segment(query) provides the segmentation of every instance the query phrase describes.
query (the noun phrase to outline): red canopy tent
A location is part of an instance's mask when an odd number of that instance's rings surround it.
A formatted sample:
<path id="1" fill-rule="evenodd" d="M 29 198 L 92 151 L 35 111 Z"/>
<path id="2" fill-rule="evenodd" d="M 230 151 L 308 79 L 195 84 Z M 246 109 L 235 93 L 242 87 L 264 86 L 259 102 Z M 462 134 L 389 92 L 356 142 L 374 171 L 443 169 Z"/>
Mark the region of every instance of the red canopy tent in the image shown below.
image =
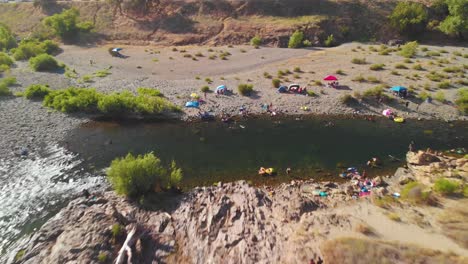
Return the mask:
<path id="1" fill-rule="evenodd" d="M 323 80 L 328 81 L 336 81 L 339 79 L 337 77 L 332 75 L 330 75 L 326 76 Z"/>

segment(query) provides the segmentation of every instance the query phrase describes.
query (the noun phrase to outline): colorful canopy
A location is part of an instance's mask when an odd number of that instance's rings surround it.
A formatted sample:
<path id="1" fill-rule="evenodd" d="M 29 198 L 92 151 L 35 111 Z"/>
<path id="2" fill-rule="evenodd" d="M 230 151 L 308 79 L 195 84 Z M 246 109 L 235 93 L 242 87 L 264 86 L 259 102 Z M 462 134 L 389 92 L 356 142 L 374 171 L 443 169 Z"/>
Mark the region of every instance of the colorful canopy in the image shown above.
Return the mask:
<path id="1" fill-rule="evenodd" d="M 118 52 L 122 50 L 122 48 L 115 48 L 111 50 L 114 52 Z"/>
<path id="2" fill-rule="evenodd" d="M 332 75 L 330 75 L 326 76 L 323 80 L 328 81 L 336 81 L 339 79 L 337 77 Z"/>
<path id="3" fill-rule="evenodd" d="M 199 98 L 199 95 L 195 93 L 193 93 L 189 96 L 192 98 L 197 99 Z"/>
<path id="4" fill-rule="evenodd" d="M 393 111 L 390 109 L 387 109 L 383 110 L 382 114 L 385 116 L 389 116 L 393 114 Z"/>
<path id="5" fill-rule="evenodd" d="M 225 85 L 221 85 L 216 88 L 217 92 L 219 90 L 226 90 L 227 88 Z"/>
<path id="6" fill-rule="evenodd" d="M 389 90 L 396 92 L 402 92 L 407 91 L 407 88 L 406 88 L 402 86 L 395 86 L 393 87 Z"/>

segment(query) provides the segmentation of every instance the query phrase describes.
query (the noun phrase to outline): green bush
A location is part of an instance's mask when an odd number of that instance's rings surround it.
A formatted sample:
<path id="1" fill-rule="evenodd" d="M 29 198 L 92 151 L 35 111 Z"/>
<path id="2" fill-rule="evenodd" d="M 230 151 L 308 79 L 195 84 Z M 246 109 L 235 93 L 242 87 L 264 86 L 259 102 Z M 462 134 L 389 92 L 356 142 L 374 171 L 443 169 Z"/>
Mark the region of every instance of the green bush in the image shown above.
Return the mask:
<path id="1" fill-rule="evenodd" d="M 107 176 L 114 189 L 118 194 L 130 197 L 136 197 L 142 195 L 154 189 L 155 185 L 162 180 L 167 175 L 167 171 L 163 167 L 159 158 L 158 158 L 152 153 L 147 153 L 149 154 L 135 156 L 130 154 L 123 158 L 118 158 L 113 160 L 107 172 Z"/>
<path id="2" fill-rule="evenodd" d="M 444 103 L 446 101 L 444 92 L 443 91 L 439 91 L 434 95 L 434 99 L 440 102 Z"/>
<path id="3" fill-rule="evenodd" d="M 400 51 L 399 54 L 400 55 L 407 58 L 411 58 L 415 56 L 417 52 L 418 48 L 419 45 L 417 41 L 412 41 L 414 42 L 409 42 L 402 46 Z"/>
<path id="4" fill-rule="evenodd" d="M 423 71 L 424 69 L 421 64 L 416 64 L 412 67 L 414 70 Z"/>
<path id="5" fill-rule="evenodd" d="M 52 91 L 49 87 L 50 86 L 46 85 L 35 84 L 33 85 L 28 86 L 24 93 L 24 96 L 28 99 L 42 99 Z"/>
<path id="6" fill-rule="evenodd" d="M 8 96 L 12 94 L 12 93 L 9 88 L 4 82 L 0 82 L 0 96 Z"/>
<path id="7" fill-rule="evenodd" d="M 410 182 L 403 186 L 403 187 L 401 191 L 401 195 L 402 199 L 407 200 L 411 202 L 422 204 L 426 204 L 431 202 L 432 198 L 430 192 L 426 191 L 424 191 L 425 186 L 417 182 Z"/>
<path id="8" fill-rule="evenodd" d="M 443 69 L 444 72 L 451 73 L 455 73 L 462 72 L 464 71 L 462 67 L 452 66 L 451 67 L 447 67 Z"/>
<path id="9" fill-rule="evenodd" d="M 9 68 L 13 63 L 13 61 L 6 53 L 2 52 L 0 52 L 0 65 L 5 65 Z"/>
<path id="10" fill-rule="evenodd" d="M 250 42 L 252 46 L 258 47 L 259 46 L 262 44 L 262 40 L 261 37 L 257 36 L 256 36 L 252 38 Z"/>
<path id="11" fill-rule="evenodd" d="M 98 262 L 102 263 L 106 263 L 108 258 L 108 255 L 105 253 L 100 253 L 98 256 Z"/>
<path id="12" fill-rule="evenodd" d="M 304 33 L 301 31 L 296 30 L 291 36 L 289 40 L 288 47 L 289 48 L 300 48 L 302 45 L 304 37 Z"/>
<path id="13" fill-rule="evenodd" d="M 79 23 L 79 11 L 74 8 L 70 8 L 72 9 L 65 10 L 60 13 L 47 17 L 43 21 L 44 25 L 53 30 L 54 34 L 58 36 L 64 40 L 68 40 L 75 39 L 79 33 L 85 32 L 89 32 L 93 27 L 92 23 L 87 21 Z"/>
<path id="14" fill-rule="evenodd" d="M 295 66 L 297 67 L 294 67 L 293 71 L 297 73 L 298 73 L 302 72 L 301 68 L 299 66 Z"/>
<path id="15" fill-rule="evenodd" d="M 448 77 L 447 76 L 443 74 L 433 71 L 426 75 L 426 77 L 430 80 L 436 82 L 440 82 L 444 79 Z"/>
<path id="16" fill-rule="evenodd" d="M 427 53 L 426 51 L 426 56 L 432 57 L 436 57 L 440 56 L 440 53 L 436 51 L 428 51 Z"/>
<path id="17" fill-rule="evenodd" d="M 15 47 L 16 45 L 16 40 L 14 36 L 8 27 L 9 26 L 3 25 L 5 24 L 0 23 L 0 51 L 7 50 L 8 50 Z"/>
<path id="18" fill-rule="evenodd" d="M 365 64 L 367 63 L 365 58 L 353 58 L 351 62 L 354 64 L 361 64 L 359 65 Z"/>
<path id="19" fill-rule="evenodd" d="M 333 34 L 332 34 L 328 36 L 324 43 L 326 47 L 331 47 L 335 45 L 335 42 Z"/>
<path id="20" fill-rule="evenodd" d="M 434 190 L 439 193 L 444 195 L 448 195 L 452 194 L 460 188 L 460 184 L 457 182 L 449 180 L 442 178 L 440 178 L 436 180 L 434 184 Z"/>
<path id="21" fill-rule="evenodd" d="M 210 91 L 210 90 L 209 86 L 205 86 L 201 87 L 200 91 L 201 89 L 201 92 L 206 93 Z"/>
<path id="22" fill-rule="evenodd" d="M 368 89 L 363 92 L 363 98 L 368 98 L 375 97 L 377 98 L 382 96 L 384 91 L 384 87 L 381 85 L 380 85 L 373 88 Z"/>
<path id="23" fill-rule="evenodd" d="M 418 96 L 421 100 L 425 101 L 427 98 L 431 97 L 429 93 L 425 91 L 423 91 L 419 93 Z"/>
<path id="24" fill-rule="evenodd" d="M 401 32 L 410 34 L 417 33 L 421 32 L 425 27 L 427 22 L 428 16 L 427 12 L 423 4 L 412 2 L 399 2 L 392 12 L 393 13 L 389 16 L 390 24 Z"/>
<path id="25" fill-rule="evenodd" d="M 29 64 L 33 70 L 38 71 L 54 71 L 60 69 L 61 67 L 57 61 L 56 62 L 55 58 L 47 54 L 40 54 L 39 56 L 33 57 L 29 59 Z"/>
<path id="26" fill-rule="evenodd" d="M 176 162 L 173 160 L 171 164 L 168 188 L 175 188 L 179 187 L 181 180 L 182 182 L 183 177 L 183 173 L 181 169 L 177 167 Z"/>
<path id="27" fill-rule="evenodd" d="M 465 115 L 468 115 L 468 88 L 462 88 L 458 90 L 457 94 L 457 98 L 455 102 L 460 112 Z"/>
<path id="28" fill-rule="evenodd" d="M 366 78 L 364 76 L 360 75 L 356 76 L 356 77 L 352 79 L 352 81 L 361 82 L 361 83 L 366 81 Z"/>
<path id="29" fill-rule="evenodd" d="M 339 69 L 338 70 L 337 69 L 335 73 L 339 75 L 345 75 L 345 72 L 343 70 Z"/>
<path id="30" fill-rule="evenodd" d="M 374 64 L 370 66 L 370 70 L 377 71 L 384 70 L 385 64 Z"/>
<path id="31" fill-rule="evenodd" d="M 36 39 L 29 39 L 27 40 L 23 40 L 19 43 L 18 47 L 11 50 L 15 60 L 26 60 L 32 57 L 34 57 L 44 53 L 51 54 L 56 53 L 59 49 L 58 44 L 50 40 L 46 40 L 42 42 Z"/>
<path id="32" fill-rule="evenodd" d="M 409 68 L 405 65 L 400 63 L 401 64 L 396 64 L 395 67 L 397 69 L 407 69 Z"/>
<path id="33" fill-rule="evenodd" d="M 304 40 L 303 42 L 303 46 L 306 47 L 311 47 L 312 46 L 312 42 L 309 40 Z"/>
<path id="34" fill-rule="evenodd" d="M 468 21 L 467 2 L 464 0 L 448 0 L 444 2 L 448 5 L 449 15 L 440 23 L 439 28 L 444 33 L 451 35 L 455 35 L 462 40 L 468 33 Z"/>
<path id="35" fill-rule="evenodd" d="M 238 90 L 241 95 L 246 96 L 250 96 L 253 91 L 253 85 L 251 84 L 239 84 L 238 86 Z"/>
<path id="36" fill-rule="evenodd" d="M 280 86 L 281 81 L 278 79 L 273 79 L 272 82 L 273 87 L 277 88 L 281 87 Z"/>
<path id="37" fill-rule="evenodd" d="M 381 81 L 381 80 L 375 77 L 371 76 L 370 75 L 367 79 L 368 82 L 373 83 L 380 83 Z"/>
<path id="38" fill-rule="evenodd" d="M 349 105 L 356 103 L 357 101 L 354 97 L 349 94 L 347 94 L 343 95 L 340 99 L 340 101 L 342 104 Z"/>
<path id="39" fill-rule="evenodd" d="M 66 89 L 53 91 L 48 94 L 44 99 L 43 105 L 60 111 L 69 113 L 74 112 L 97 113 L 114 116 L 119 116 L 123 114 L 130 114 L 146 115 L 159 114 L 165 111 L 179 111 L 179 109 L 162 97 L 162 95 L 159 90 L 148 88 L 137 88 L 139 94 L 135 95 L 127 91 L 120 93 L 103 94 L 98 92 L 94 89 L 70 87 Z"/>
<path id="40" fill-rule="evenodd" d="M 124 227 L 121 225 L 117 223 L 113 225 L 112 226 L 111 231 L 113 239 L 115 239 L 121 236 L 122 235 L 124 231 Z"/>
<path id="41" fill-rule="evenodd" d="M 444 81 L 443 81 L 438 84 L 438 88 L 445 89 L 447 89 L 451 87 L 451 82 L 447 80 L 446 80 Z"/>
<path id="42" fill-rule="evenodd" d="M 151 88 L 143 87 L 138 87 L 137 90 L 137 94 L 139 95 L 159 97 L 163 97 L 164 96 L 160 90 Z"/>

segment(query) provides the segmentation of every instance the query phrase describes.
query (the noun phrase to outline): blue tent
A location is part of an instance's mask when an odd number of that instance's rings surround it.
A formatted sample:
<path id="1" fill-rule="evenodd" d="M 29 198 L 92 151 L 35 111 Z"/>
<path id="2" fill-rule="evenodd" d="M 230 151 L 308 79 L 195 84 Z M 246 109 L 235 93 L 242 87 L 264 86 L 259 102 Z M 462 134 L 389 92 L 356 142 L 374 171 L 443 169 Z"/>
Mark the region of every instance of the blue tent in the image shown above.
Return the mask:
<path id="1" fill-rule="evenodd" d="M 406 92 L 407 90 L 408 89 L 402 86 L 395 86 L 393 87 L 389 90 L 400 93 L 401 92 Z"/>
<path id="2" fill-rule="evenodd" d="M 199 106 L 199 102 L 197 101 L 190 101 L 186 103 L 185 106 L 187 107 L 198 108 Z"/>
<path id="3" fill-rule="evenodd" d="M 286 93 L 288 89 L 286 86 L 280 86 L 277 91 L 280 93 Z"/>
<path id="4" fill-rule="evenodd" d="M 224 85 L 221 85 L 217 87 L 216 90 L 217 91 L 223 90 L 226 91 L 227 89 L 228 88 Z"/>

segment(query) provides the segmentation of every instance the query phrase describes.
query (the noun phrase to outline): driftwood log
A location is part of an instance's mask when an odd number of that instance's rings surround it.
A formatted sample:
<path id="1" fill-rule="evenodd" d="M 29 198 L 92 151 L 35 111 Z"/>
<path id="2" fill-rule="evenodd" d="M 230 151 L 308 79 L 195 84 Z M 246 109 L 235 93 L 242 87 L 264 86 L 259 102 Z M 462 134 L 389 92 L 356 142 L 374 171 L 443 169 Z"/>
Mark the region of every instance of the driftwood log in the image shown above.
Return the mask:
<path id="1" fill-rule="evenodd" d="M 118 264 L 123 264 L 125 259 L 125 256 L 127 256 L 127 264 L 132 264 L 132 248 L 141 235 L 142 235 L 141 228 L 138 227 L 138 225 L 134 225 L 131 230 L 128 234 L 123 245 L 119 251 L 117 258 L 115 259 L 115 263 Z"/>

